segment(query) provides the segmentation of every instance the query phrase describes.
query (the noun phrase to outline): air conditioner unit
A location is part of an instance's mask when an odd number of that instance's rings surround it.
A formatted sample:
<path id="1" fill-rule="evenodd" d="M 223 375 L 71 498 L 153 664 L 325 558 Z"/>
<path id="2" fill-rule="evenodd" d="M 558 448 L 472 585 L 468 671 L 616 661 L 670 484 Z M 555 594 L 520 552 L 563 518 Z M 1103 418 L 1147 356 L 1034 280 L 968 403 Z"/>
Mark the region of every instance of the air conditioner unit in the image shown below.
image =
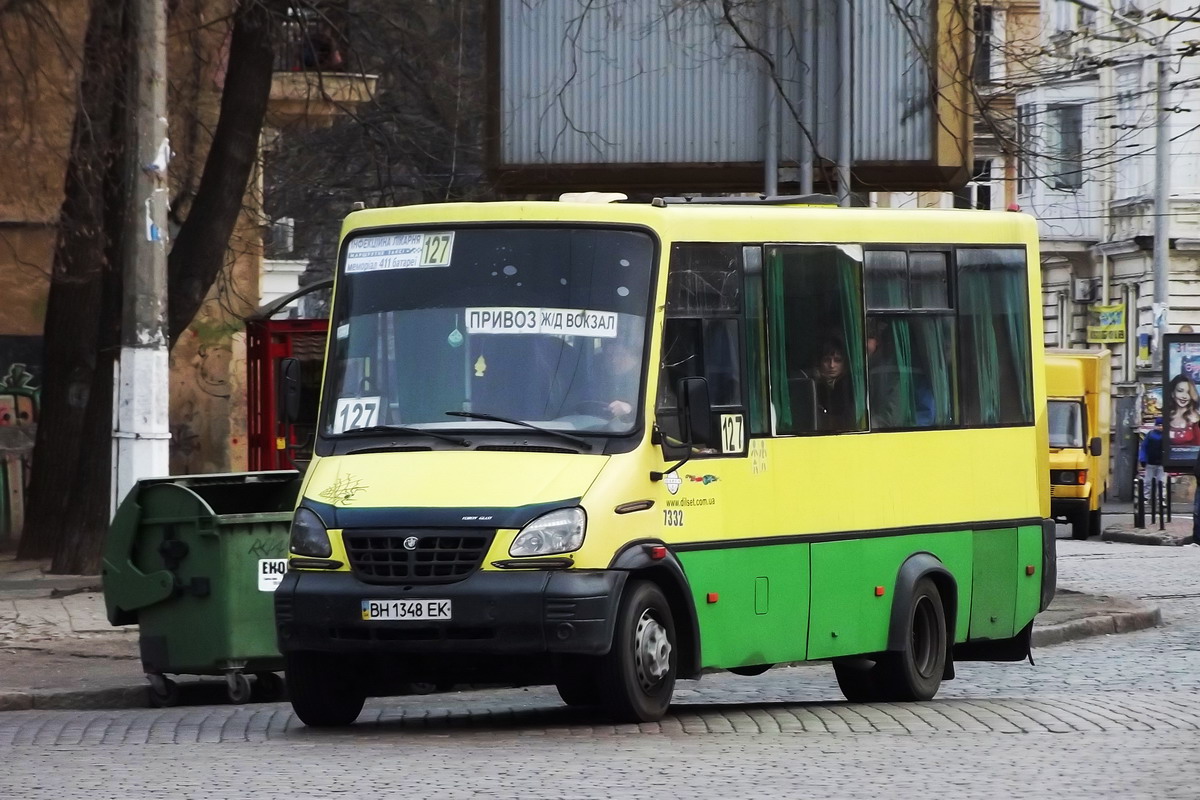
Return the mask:
<path id="1" fill-rule="evenodd" d="M 1095 295 L 1096 285 L 1089 279 L 1078 278 L 1071 281 L 1071 296 L 1073 301 L 1079 303 L 1092 303 L 1095 299 Z"/>

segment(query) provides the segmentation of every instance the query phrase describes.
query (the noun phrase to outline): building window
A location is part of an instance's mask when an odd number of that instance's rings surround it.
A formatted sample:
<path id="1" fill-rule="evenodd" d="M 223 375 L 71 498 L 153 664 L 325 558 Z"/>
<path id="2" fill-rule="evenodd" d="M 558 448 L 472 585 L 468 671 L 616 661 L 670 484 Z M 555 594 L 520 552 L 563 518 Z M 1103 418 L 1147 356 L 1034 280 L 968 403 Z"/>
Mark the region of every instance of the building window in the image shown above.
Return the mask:
<path id="1" fill-rule="evenodd" d="M 994 48 L 993 33 L 993 27 L 994 15 L 992 6 L 986 5 L 976 5 L 974 12 L 973 28 L 975 39 L 973 71 L 973 79 L 978 84 L 990 84 L 992 71 L 992 52 Z"/>
<path id="2" fill-rule="evenodd" d="M 972 177 L 964 187 L 954 192 L 954 208 L 988 210 L 992 209 L 991 186 L 991 176 L 992 162 L 988 160 L 979 160 L 974 162 L 974 167 Z"/>
<path id="3" fill-rule="evenodd" d="M 1078 105 L 1054 105 L 1047 108 L 1047 149 L 1051 160 L 1049 169 L 1051 186 L 1056 189 L 1076 192 L 1082 185 L 1083 168 L 1082 161 L 1082 108 Z"/>
<path id="4" fill-rule="evenodd" d="M 1034 172 L 1033 152 L 1034 152 L 1033 110 L 1032 106 L 1019 106 L 1017 110 L 1017 120 L 1016 139 L 1017 189 L 1018 195 L 1028 194 L 1032 188 L 1031 182 Z"/>

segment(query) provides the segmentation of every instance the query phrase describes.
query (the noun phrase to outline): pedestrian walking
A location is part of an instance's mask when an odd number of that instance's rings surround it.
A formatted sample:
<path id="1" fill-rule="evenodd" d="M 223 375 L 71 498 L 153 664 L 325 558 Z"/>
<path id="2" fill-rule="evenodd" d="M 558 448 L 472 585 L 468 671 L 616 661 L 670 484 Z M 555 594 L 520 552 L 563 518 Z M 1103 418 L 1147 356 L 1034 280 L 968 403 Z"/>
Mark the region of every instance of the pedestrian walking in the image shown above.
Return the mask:
<path id="1" fill-rule="evenodd" d="M 1150 498 L 1152 503 L 1157 495 L 1153 488 L 1156 480 L 1165 492 L 1166 478 L 1162 464 L 1163 446 L 1163 417 L 1155 417 L 1153 428 L 1145 435 L 1139 450 L 1139 462 L 1143 468 L 1143 494 Z"/>

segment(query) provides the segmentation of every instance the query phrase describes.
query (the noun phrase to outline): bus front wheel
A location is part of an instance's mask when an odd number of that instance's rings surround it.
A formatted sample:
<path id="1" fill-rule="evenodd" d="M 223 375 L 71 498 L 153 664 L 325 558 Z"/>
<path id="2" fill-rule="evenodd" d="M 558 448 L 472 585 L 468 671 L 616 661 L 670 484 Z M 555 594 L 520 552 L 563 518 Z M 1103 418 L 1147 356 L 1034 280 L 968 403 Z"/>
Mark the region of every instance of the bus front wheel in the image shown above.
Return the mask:
<path id="1" fill-rule="evenodd" d="M 294 712 L 305 725 L 312 727 L 335 727 L 348 726 L 354 722 L 362 710 L 367 695 L 353 683 L 355 673 L 345 661 L 323 653 L 288 653 L 285 658 L 285 673 L 290 699 Z"/>
<path id="2" fill-rule="evenodd" d="M 903 632 L 904 649 L 888 654 L 888 677 L 891 684 L 887 699 L 895 701 L 921 701 L 933 699 L 939 689 L 946 663 L 948 637 L 943 603 L 937 585 L 926 576 L 916 583 L 904 619 L 906 628 Z"/>
<path id="3" fill-rule="evenodd" d="M 650 581 L 634 580 L 627 584 L 619 605 L 612 648 L 600 662 L 599 687 L 609 715 L 617 722 L 652 722 L 660 720 L 666 713 L 671 702 L 677 669 L 677 644 L 675 626 L 668 601 L 660 589 Z"/>

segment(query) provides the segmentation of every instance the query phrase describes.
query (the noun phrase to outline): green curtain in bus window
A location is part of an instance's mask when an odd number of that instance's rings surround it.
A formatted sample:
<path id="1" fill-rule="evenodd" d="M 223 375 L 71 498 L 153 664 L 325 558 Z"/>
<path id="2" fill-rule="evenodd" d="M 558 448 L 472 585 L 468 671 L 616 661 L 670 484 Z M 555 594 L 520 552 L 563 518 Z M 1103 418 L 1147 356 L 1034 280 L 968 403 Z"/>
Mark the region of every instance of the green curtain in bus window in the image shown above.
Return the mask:
<path id="1" fill-rule="evenodd" d="M 862 285 L 860 263 L 841 251 L 838 262 L 841 284 L 841 299 L 843 314 L 843 330 L 849 363 L 848 368 L 853 379 L 854 429 L 863 431 L 866 427 L 866 389 L 864 380 L 866 361 L 863 330 Z"/>
<path id="2" fill-rule="evenodd" d="M 746 346 L 749 382 L 747 387 L 750 431 L 753 435 L 769 433 L 769 398 L 767 384 L 768 370 L 766 360 L 765 322 L 762 253 L 761 246 L 748 246 L 742 247 L 745 276 L 745 299 L 747 339 Z"/>
<path id="3" fill-rule="evenodd" d="M 1031 364 L 1025 258 L 1024 249 L 965 248 L 958 250 L 959 343 L 962 355 L 961 396 L 963 419 L 966 424 L 1002 424 L 1032 422 Z"/>
<path id="4" fill-rule="evenodd" d="M 778 432 L 783 433 L 793 432 L 792 403 L 788 379 L 788 358 L 786 329 L 783 311 L 786 305 L 782 275 L 784 259 L 781 248 L 766 248 L 767 273 L 766 292 L 768 311 L 767 320 L 769 367 L 771 377 L 770 384 L 774 415 Z"/>

